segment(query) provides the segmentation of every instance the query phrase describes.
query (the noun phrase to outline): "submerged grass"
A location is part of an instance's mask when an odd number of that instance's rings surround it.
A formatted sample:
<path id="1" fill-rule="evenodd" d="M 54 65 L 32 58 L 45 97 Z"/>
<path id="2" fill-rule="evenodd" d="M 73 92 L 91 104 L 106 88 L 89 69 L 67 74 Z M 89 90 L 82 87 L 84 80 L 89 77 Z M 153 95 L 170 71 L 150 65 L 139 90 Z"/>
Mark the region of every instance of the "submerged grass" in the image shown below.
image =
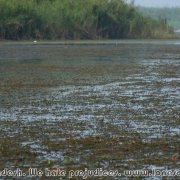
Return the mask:
<path id="1" fill-rule="evenodd" d="M 75 169 L 83 166 L 87 168 L 96 168 L 100 167 L 104 168 L 113 169 L 117 168 L 121 170 L 137 168 L 142 168 L 146 165 L 167 166 L 174 168 L 178 165 L 172 159 L 172 155 L 180 151 L 180 142 L 178 137 L 156 138 L 152 139 L 149 141 L 144 141 L 141 134 L 128 132 L 129 131 L 119 130 L 108 126 L 108 130 L 112 135 L 110 136 L 98 135 L 74 138 L 71 132 L 72 132 L 71 127 L 65 122 L 61 124 L 57 122 L 50 126 L 48 124 L 44 124 L 40 121 L 21 125 L 21 133 L 13 134 L 2 138 L 5 134 L 1 132 L 0 150 L 1 160 L 1 167 L 2 169 L 6 167 L 14 169 L 20 167 L 25 170 L 29 167 L 39 167 L 43 168 L 48 167 L 52 167 L 55 165 L 59 165 L 65 169 Z M 6 122 L 6 126 L 13 127 L 13 129 L 18 129 L 20 127 L 10 122 Z M 82 126 L 78 125 L 72 130 L 75 130 L 83 128 L 83 122 Z M 54 152 L 55 158 L 50 157 Z M 62 152 L 61 156 L 58 156 L 58 152 Z M 5 128 L 4 124 L 1 120 L 1 124 Z M 38 163 L 38 160 L 41 156 L 41 159 Z M 48 159 L 51 162 L 48 164 Z M 67 130 L 66 133 L 63 131 Z"/>
<path id="2" fill-rule="evenodd" d="M 180 164 L 179 160 L 175 161 L 172 158 L 173 155 L 180 152 L 179 116 L 180 117 L 178 106 L 179 104 L 178 98 L 179 76 L 178 46 L 174 48 L 170 58 L 159 60 L 160 55 L 157 53 L 163 54 L 167 47 L 156 45 L 156 47 L 152 46 L 123 46 L 115 47 L 100 46 L 99 49 L 96 47 L 82 47 L 77 49 L 73 46 L 65 50 L 61 48 L 54 50 L 57 55 L 50 59 L 44 57 L 51 52 L 48 46 L 46 51 L 40 46 L 33 47 L 40 53 L 36 56 L 42 57 L 41 61 L 31 61 L 35 57 L 20 58 L 22 53 L 17 50 L 18 58 L 9 62 L 7 61 L 1 62 L 0 71 L 1 72 L 0 83 L 0 169 L 7 168 L 13 169 L 20 168 L 27 171 L 29 167 L 37 167 L 40 169 L 49 168 L 53 169 L 55 166 L 59 166 L 67 171 L 71 169 L 82 169 L 86 168 L 93 169 L 98 168 L 123 170 L 149 168 L 152 166 L 171 169 L 175 169 L 179 168 Z M 12 47 L 7 47 L 11 53 Z M 153 53 L 155 54 L 153 58 L 149 59 Z M 174 52 L 176 52 L 175 59 L 173 57 Z M 147 47 L 150 51 L 145 51 Z"/>

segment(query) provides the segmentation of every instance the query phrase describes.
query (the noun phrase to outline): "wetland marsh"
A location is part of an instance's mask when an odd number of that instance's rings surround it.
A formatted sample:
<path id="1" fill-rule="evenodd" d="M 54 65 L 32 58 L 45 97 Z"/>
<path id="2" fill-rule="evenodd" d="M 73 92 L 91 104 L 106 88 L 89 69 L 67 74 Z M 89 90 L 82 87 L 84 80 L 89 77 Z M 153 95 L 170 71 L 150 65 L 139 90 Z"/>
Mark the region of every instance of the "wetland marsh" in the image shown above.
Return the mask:
<path id="1" fill-rule="evenodd" d="M 168 169 L 180 169 L 180 158 L 176 161 L 171 160 L 173 155 L 180 152 L 180 41 L 170 40 L 124 40 L 120 41 L 111 41 L 53 42 L 39 42 L 35 44 L 28 42 L 0 42 L 0 169 L 7 168 L 11 169 L 20 168 L 26 170 L 30 167 L 37 167 L 41 169 L 48 167 L 59 166 L 65 170 L 74 169 L 93 169 L 98 168 L 123 170 L 128 169 L 147 169 L 153 167 Z"/>

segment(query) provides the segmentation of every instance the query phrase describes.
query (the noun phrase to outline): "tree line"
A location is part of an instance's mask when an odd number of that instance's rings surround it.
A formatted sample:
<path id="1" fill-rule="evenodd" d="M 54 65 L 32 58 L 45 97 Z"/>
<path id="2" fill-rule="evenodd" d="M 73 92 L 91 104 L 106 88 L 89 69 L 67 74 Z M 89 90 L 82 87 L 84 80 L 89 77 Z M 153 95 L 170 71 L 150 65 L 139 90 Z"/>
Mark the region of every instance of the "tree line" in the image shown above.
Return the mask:
<path id="1" fill-rule="evenodd" d="M 127 4 L 122 0 L 0 0 L 0 39 L 20 40 L 23 39 L 101 39 L 138 38 L 164 38 L 173 36 L 173 32 L 172 28 L 168 26 L 167 22 L 162 21 L 143 16 L 136 8 L 133 4 Z"/>
<path id="2" fill-rule="evenodd" d="M 152 8 L 142 7 L 138 7 L 138 10 L 144 14 L 146 16 L 148 16 L 158 20 L 159 19 L 166 18 L 168 22 L 172 27 L 180 29 L 180 9 L 179 7 L 167 8 L 168 7 L 164 8 Z"/>

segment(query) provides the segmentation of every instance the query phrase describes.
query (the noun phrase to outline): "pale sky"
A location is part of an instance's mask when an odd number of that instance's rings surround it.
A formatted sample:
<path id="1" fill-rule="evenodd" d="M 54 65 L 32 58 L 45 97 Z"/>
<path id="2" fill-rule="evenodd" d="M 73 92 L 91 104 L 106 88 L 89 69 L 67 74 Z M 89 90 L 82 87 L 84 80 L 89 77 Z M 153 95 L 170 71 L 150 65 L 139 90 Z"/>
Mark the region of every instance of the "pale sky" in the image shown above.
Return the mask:
<path id="1" fill-rule="evenodd" d="M 176 6 L 180 7 L 180 0 L 134 0 L 136 6 L 137 5 L 148 7 L 178 7 Z M 129 2 L 132 0 L 126 0 Z"/>

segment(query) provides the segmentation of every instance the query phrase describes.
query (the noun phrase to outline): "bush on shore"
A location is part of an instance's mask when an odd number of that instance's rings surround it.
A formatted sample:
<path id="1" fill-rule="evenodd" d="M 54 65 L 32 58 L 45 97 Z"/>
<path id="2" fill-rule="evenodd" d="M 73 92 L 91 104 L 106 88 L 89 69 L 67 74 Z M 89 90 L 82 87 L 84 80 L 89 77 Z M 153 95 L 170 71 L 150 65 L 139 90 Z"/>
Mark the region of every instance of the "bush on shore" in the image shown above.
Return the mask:
<path id="1" fill-rule="evenodd" d="M 170 37 L 173 35 L 173 31 L 164 20 L 154 20 L 149 17 L 145 17 L 139 12 L 137 10 L 133 4 L 127 4 L 122 0 L 0 0 L 0 39 L 11 39 L 11 40 L 28 39 L 101 39 L 138 38 L 161 38 Z"/>

